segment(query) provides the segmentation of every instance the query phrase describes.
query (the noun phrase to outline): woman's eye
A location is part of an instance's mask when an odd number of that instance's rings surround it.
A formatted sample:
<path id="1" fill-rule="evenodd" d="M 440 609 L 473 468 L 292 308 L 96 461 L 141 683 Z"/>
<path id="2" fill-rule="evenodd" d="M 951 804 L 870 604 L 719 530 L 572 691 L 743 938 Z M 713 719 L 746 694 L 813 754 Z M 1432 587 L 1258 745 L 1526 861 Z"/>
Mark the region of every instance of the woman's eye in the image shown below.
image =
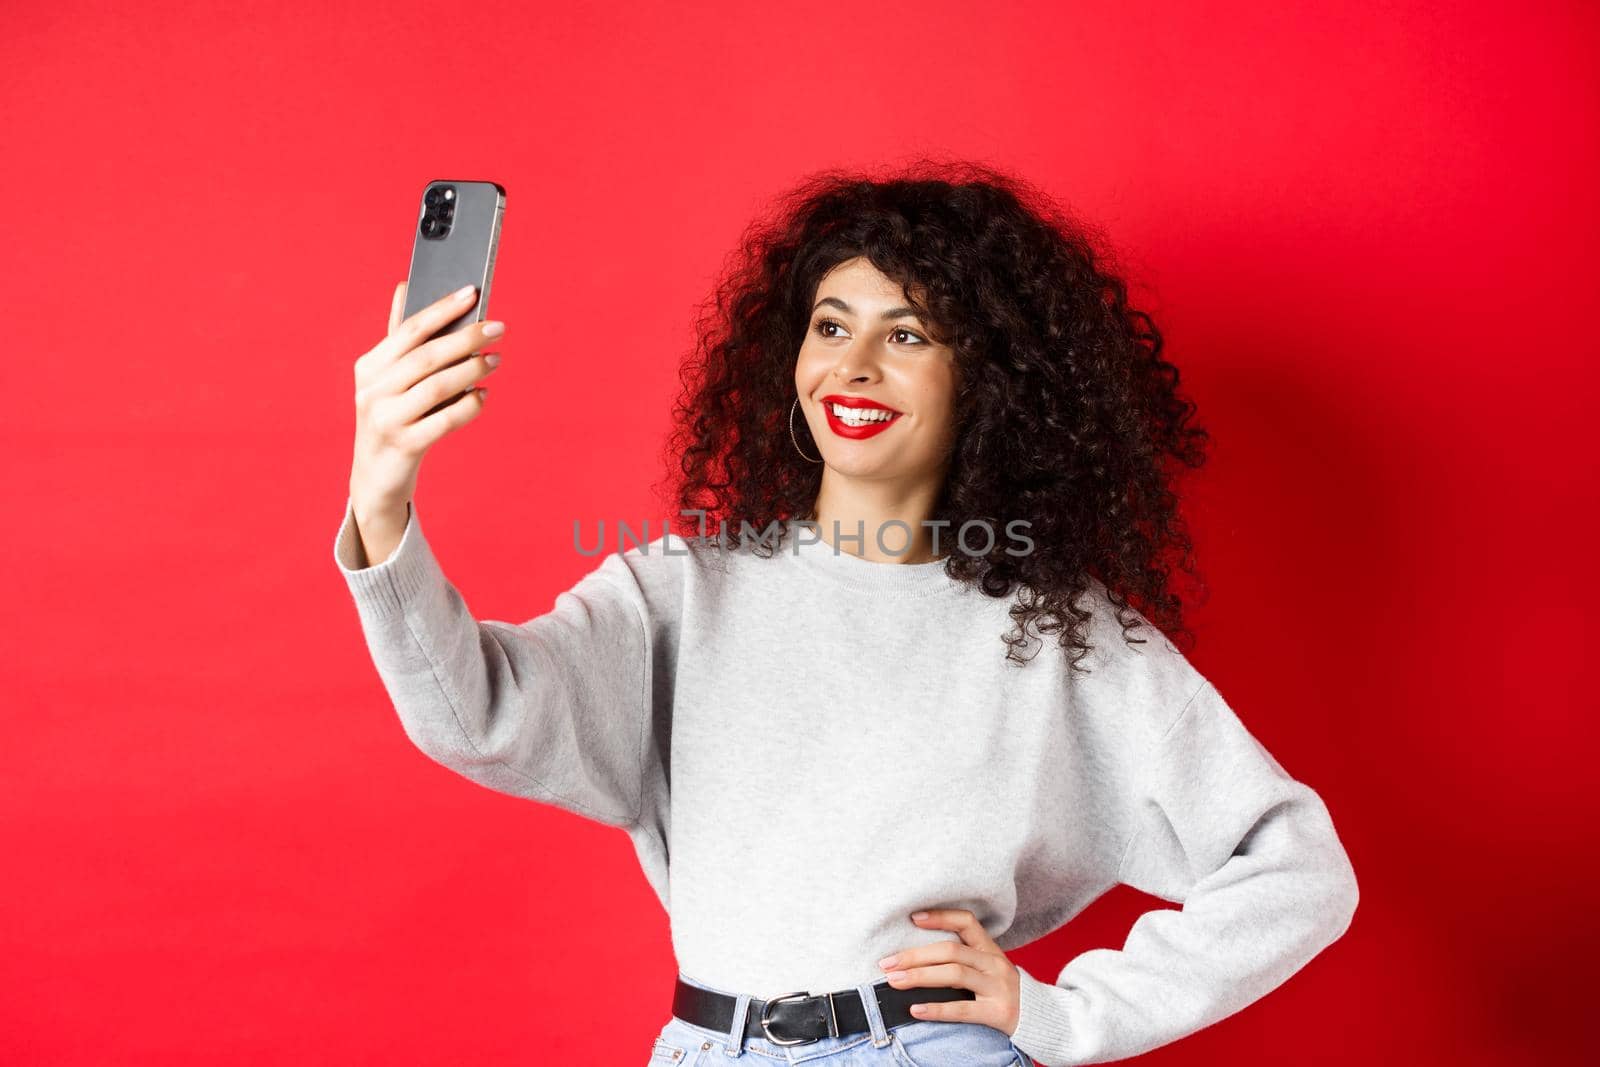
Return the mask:
<path id="1" fill-rule="evenodd" d="M 814 328 L 820 336 L 830 338 L 836 337 L 836 334 L 828 332 L 828 327 L 836 327 L 842 330 L 843 326 L 835 320 L 829 319 L 820 319 Z M 891 338 L 904 334 L 907 338 L 914 338 L 917 344 L 927 344 L 926 340 L 906 328 L 896 327 L 891 333 Z"/>

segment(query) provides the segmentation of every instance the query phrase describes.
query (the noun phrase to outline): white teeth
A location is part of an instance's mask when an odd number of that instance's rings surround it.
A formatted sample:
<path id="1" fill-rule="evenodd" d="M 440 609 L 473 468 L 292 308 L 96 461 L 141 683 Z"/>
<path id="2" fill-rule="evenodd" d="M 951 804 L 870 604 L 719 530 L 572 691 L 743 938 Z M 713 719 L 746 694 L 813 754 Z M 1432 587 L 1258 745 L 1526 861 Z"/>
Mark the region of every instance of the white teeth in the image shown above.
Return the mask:
<path id="1" fill-rule="evenodd" d="M 835 416 L 850 425 L 864 425 L 869 423 L 885 421 L 893 417 L 893 413 L 883 409 L 859 409 L 847 407 L 841 404 L 836 403 L 831 405 Z"/>

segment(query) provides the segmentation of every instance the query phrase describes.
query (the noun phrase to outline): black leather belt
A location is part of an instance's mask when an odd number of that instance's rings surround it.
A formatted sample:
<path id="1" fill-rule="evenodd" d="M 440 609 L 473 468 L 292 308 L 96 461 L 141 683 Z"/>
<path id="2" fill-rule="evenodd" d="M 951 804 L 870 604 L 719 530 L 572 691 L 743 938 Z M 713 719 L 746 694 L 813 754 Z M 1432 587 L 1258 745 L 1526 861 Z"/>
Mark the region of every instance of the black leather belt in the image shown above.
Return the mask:
<path id="1" fill-rule="evenodd" d="M 847 1036 L 870 1031 L 866 1008 L 857 989 L 819 994 L 791 993 L 766 1001 L 750 998 L 744 1031 L 745 1037 L 760 1037 L 779 1045 L 799 1045 L 831 1037 Z M 671 1014 L 687 1022 L 715 1031 L 730 1031 L 737 997 L 691 985 L 680 977 L 676 979 Z M 881 982 L 873 987 L 885 1028 L 919 1020 L 910 1014 L 909 1006 L 916 1003 L 977 999 L 973 990 L 953 987 L 913 987 L 901 989 Z"/>

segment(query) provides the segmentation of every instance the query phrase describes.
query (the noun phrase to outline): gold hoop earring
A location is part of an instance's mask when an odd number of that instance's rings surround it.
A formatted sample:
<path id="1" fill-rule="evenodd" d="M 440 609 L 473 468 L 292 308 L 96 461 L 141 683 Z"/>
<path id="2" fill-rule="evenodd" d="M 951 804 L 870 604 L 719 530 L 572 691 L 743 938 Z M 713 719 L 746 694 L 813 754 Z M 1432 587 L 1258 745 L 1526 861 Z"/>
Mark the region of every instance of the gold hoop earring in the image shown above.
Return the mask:
<path id="1" fill-rule="evenodd" d="M 792 441 L 797 452 L 805 459 L 809 462 L 819 463 L 823 462 L 820 457 L 813 459 L 805 454 L 799 443 L 795 432 L 794 417 L 796 411 L 799 403 L 799 398 L 797 395 L 791 407 L 789 422 L 789 428 Z"/>

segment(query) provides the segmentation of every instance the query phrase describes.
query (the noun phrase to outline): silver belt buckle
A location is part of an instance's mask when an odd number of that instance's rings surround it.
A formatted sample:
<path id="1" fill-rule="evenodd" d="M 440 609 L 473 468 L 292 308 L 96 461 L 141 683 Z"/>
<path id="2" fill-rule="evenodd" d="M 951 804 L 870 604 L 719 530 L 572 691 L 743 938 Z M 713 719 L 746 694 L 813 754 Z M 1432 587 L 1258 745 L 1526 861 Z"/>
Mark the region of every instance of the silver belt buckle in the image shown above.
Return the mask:
<path id="1" fill-rule="evenodd" d="M 769 1013 L 776 1004 L 787 1001 L 808 999 L 813 995 L 803 990 L 764 1001 L 759 1020 L 762 1031 L 769 1041 L 780 1046 L 789 1046 L 810 1043 L 821 1038 L 784 1039 L 774 1035 L 770 1028 Z M 835 1005 L 831 994 L 820 994 L 828 1006 L 829 1036 L 838 1036 L 839 1029 Z"/>

